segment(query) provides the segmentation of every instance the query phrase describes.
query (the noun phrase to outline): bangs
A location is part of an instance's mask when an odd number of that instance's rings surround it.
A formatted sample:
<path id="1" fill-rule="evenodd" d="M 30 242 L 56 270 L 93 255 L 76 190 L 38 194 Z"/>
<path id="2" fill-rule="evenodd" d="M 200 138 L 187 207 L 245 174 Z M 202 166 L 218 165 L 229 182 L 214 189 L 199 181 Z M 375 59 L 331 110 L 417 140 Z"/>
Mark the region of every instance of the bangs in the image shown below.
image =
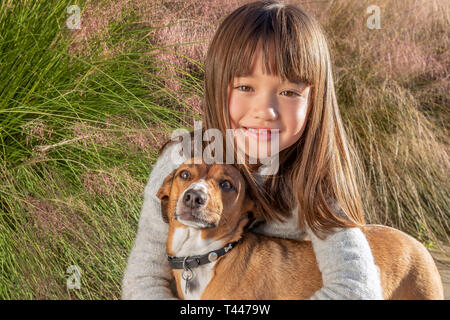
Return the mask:
<path id="1" fill-rule="evenodd" d="M 236 21 L 231 26 L 240 26 L 238 31 L 233 29 L 235 36 L 229 47 L 229 52 L 233 52 L 233 55 L 228 55 L 229 59 L 229 79 L 230 83 L 234 77 L 241 77 L 249 74 L 254 56 L 257 51 L 262 50 L 263 72 L 271 75 L 275 75 L 291 82 L 302 82 L 312 86 L 314 82 L 314 74 L 313 70 L 317 70 L 314 57 L 311 57 L 311 52 L 318 52 L 311 47 L 315 45 L 309 31 L 300 17 L 301 13 L 288 6 L 282 6 L 269 9 L 252 10 L 248 13 L 244 12 L 236 17 Z"/>

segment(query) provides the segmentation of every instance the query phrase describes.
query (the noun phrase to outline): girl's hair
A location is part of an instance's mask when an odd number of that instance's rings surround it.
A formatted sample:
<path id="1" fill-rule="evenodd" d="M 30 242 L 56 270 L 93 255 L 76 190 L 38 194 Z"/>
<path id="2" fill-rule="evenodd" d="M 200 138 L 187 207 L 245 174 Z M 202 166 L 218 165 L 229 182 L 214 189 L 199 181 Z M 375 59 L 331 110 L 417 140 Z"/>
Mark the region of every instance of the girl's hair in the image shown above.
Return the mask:
<path id="1" fill-rule="evenodd" d="M 226 17 L 217 30 L 208 50 L 205 65 L 205 92 L 204 111 L 205 129 L 214 128 L 220 129 L 225 137 L 225 130 L 231 128 L 228 107 L 228 87 L 232 82 L 234 77 L 248 74 L 256 50 L 262 49 L 266 72 L 275 74 L 290 81 L 303 81 L 311 86 L 309 108 L 304 133 L 298 141 L 279 153 L 279 169 L 276 175 L 268 176 L 261 188 L 256 182 L 248 165 L 239 166 L 249 184 L 250 192 L 261 206 L 266 218 L 278 218 L 288 216 L 298 203 L 299 221 L 301 225 L 307 224 L 318 236 L 329 233 L 335 227 L 358 227 L 364 224 L 362 204 L 358 189 L 356 172 L 360 172 L 360 166 L 355 153 L 347 140 L 335 95 L 329 51 L 324 33 L 317 21 L 297 7 L 272 1 L 259 1 L 243 5 Z"/>

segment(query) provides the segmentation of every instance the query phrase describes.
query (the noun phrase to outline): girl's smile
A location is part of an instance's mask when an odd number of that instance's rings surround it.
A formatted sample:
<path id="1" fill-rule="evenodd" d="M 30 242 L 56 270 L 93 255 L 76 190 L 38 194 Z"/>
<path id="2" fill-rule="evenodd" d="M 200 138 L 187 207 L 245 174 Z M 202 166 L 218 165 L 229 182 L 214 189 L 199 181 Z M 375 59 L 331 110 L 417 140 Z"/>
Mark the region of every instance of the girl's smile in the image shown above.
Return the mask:
<path id="1" fill-rule="evenodd" d="M 270 141 L 272 137 L 272 130 L 278 130 L 276 129 L 267 128 L 249 127 L 243 127 L 244 133 L 247 136 L 254 138 L 255 140 L 262 141 Z"/>
<path id="2" fill-rule="evenodd" d="M 279 76 L 266 73 L 263 68 L 262 51 L 258 50 L 255 54 L 249 75 L 235 77 L 228 89 L 228 100 L 231 129 L 241 129 L 245 137 L 256 142 L 252 144 L 247 142 L 244 148 L 247 155 L 258 157 L 257 148 L 263 148 L 271 151 L 270 145 L 273 137 L 278 131 L 279 137 L 279 152 L 294 144 L 301 136 L 303 132 L 308 110 L 310 86 L 301 82 L 297 83 L 284 80 Z"/>

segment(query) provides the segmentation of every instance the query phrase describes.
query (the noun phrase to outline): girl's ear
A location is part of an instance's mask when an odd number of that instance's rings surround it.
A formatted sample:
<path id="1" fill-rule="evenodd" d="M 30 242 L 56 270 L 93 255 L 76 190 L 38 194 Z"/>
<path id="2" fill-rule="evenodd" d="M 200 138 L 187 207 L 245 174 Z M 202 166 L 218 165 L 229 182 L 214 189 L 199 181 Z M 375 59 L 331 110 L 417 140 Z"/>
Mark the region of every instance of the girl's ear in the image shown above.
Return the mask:
<path id="1" fill-rule="evenodd" d="M 158 191 L 156 195 L 161 201 L 161 212 L 162 218 L 164 222 L 169 223 L 168 212 L 167 212 L 169 201 L 170 193 L 174 176 L 176 171 L 176 168 L 172 173 L 165 178 L 162 185 Z"/>

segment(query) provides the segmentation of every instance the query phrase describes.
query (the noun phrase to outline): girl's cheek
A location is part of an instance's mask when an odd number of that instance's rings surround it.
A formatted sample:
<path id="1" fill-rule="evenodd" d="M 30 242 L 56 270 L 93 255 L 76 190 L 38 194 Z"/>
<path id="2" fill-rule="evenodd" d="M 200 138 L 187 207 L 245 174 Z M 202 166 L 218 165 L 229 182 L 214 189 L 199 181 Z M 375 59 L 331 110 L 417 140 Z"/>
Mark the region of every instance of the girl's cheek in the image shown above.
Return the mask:
<path id="1" fill-rule="evenodd" d="M 296 120 L 297 125 L 296 132 L 301 135 L 300 136 L 304 134 L 304 132 L 303 132 L 306 121 L 308 108 L 308 103 L 305 103 L 302 107 L 297 110 L 296 115 L 292 118 Z"/>
<path id="2" fill-rule="evenodd" d="M 303 122 L 305 122 L 310 106 L 309 88 L 307 89 L 308 91 L 306 97 L 302 98 L 298 105 L 296 109 L 295 115 L 293 115 L 293 119 L 294 117 L 303 128 Z"/>
<path id="3" fill-rule="evenodd" d="M 303 121 L 305 119 L 307 112 L 307 107 L 308 107 L 306 102 L 300 106 L 296 112 L 296 113 L 293 118 L 294 118 L 298 121 Z"/>
<path id="4" fill-rule="evenodd" d="M 243 115 L 243 109 L 239 102 L 239 99 L 237 99 L 232 95 L 234 94 L 229 94 L 228 105 L 230 121 L 233 130 L 239 128 L 239 122 Z"/>
<path id="5" fill-rule="evenodd" d="M 230 123 L 232 127 L 232 129 L 237 129 L 239 126 L 240 115 L 238 113 L 238 108 L 235 107 L 235 105 L 230 105 L 229 108 Z"/>
<path id="6" fill-rule="evenodd" d="M 224 115 L 230 118 L 229 119 L 232 129 L 236 129 L 235 124 L 235 117 L 236 119 L 235 110 L 236 108 L 234 107 L 232 94 L 232 90 L 231 86 L 228 86 L 227 102 L 228 106 L 228 115 Z"/>

